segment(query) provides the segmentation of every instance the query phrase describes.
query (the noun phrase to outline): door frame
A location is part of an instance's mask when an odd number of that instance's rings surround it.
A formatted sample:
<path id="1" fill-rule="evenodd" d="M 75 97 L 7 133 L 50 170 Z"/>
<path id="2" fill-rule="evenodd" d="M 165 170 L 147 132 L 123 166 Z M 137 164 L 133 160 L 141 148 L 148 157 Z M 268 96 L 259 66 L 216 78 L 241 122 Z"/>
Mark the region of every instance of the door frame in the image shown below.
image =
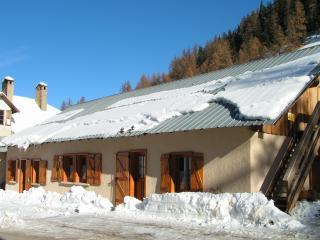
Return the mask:
<path id="1" fill-rule="evenodd" d="M 145 157 L 144 160 L 144 178 L 143 176 L 144 186 L 143 185 L 144 196 L 142 197 L 146 197 L 146 184 L 147 166 L 147 149 L 134 149 L 129 151 L 129 177 L 130 175 L 129 181 L 129 192 L 131 197 L 134 197 L 134 181 L 132 182 L 130 181 L 132 178 L 131 174 L 130 157 L 130 153 L 143 153 Z M 131 190 L 131 188 L 133 185 L 133 190 Z M 133 195 L 131 194 L 133 191 Z"/>
<path id="2" fill-rule="evenodd" d="M 134 197 L 134 189 L 132 191 L 132 186 L 134 187 L 134 182 L 130 179 L 132 179 L 131 173 L 130 158 L 131 158 L 130 154 L 135 153 L 143 153 L 145 157 L 144 162 L 144 179 L 143 177 L 144 183 L 143 189 L 144 191 L 144 196 L 142 197 L 146 197 L 147 183 L 146 184 L 147 168 L 147 149 L 130 149 L 132 150 L 122 151 L 118 151 L 116 154 L 116 160 L 115 169 L 117 168 L 117 157 L 118 153 L 128 152 L 129 156 L 129 180 L 128 178 L 129 184 L 128 182 L 129 188 L 129 196 L 130 196 L 133 197 Z M 115 176 L 114 189 L 115 187 L 114 193 L 115 191 L 114 198 L 115 199 L 114 201 L 116 205 L 116 195 L 117 181 L 116 176 L 117 172 L 115 171 Z M 133 196 L 132 196 L 132 192 L 133 192 Z"/>

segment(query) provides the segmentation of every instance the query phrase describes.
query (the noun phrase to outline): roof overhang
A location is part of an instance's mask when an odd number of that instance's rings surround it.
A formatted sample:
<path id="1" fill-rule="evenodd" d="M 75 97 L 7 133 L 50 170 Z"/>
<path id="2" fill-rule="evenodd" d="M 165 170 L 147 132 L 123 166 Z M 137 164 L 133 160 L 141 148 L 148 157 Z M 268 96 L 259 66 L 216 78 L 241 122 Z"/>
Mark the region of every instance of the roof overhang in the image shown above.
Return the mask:
<path id="1" fill-rule="evenodd" d="M 270 124 L 275 125 L 280 120 L 283 115 L 284 114 L 290 110 L 299 99 L 304 92 L 309 88 L 313 86 L 318 85 L 320 81 L 320 65 L 319 65 L 312 71 L 318 70 L 316 74 L 315 72 L 313 79 L 307 84 L 306 85 L 299 93 L 296 97 L 291 103 L 291 104 L 286 107 L 276 119 L 271 122 L 270 123 Z"/>

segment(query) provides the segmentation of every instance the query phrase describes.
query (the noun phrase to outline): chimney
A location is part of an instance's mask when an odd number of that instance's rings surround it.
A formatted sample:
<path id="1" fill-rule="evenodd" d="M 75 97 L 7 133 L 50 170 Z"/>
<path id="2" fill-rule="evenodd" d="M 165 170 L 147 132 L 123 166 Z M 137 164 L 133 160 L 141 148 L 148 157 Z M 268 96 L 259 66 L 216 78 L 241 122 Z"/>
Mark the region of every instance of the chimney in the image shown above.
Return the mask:
<path id="1" fill-rule="evenodd" d="M 41 110 L 46 111 L 47 109 L 47 84 L 43 82 L 41 82 L 37 84 L 36 89 L 36 96 L 35 100 L 37 104 Z"/>
<path id="2" fill-rule="evenodd" d="M 14 79 L 12 77 L 8 76 L 7 76 L 3 79 L 2 84 L 2 92 L 7 96 L 10 101 L 14 100 L 13 99 L 14 89 Z"/>

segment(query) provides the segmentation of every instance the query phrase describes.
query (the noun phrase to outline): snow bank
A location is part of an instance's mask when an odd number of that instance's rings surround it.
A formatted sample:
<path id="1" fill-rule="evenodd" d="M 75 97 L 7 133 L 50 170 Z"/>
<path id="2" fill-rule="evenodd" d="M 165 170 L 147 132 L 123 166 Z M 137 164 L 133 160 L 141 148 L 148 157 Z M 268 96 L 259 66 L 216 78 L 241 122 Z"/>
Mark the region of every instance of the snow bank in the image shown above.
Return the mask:
<path id="1" fill-rule="evenodd" d="M 28 191 L 24 191 L 23 194 L 8 190 L 0 190 L 0 227 L 5 227 L 11 224 L 19 224 L 23 223 L 23 219 L 40 218 L 63 215 L 80 214 L 101 214 L 109 212 L 113 206 L 111 202 L 108 199 L 104 198 L 92 191 L 87 191 L 81 187 L 73 186 L 70 191 L 63 194 L 48 191 L 47 193 L 42 187 L 36 188 L 32 188 Z"/>
<path id="2" fill-rule="evenodd" d="M 201 111 L 208 107 L 210 102 L 218 101 L 221 105 L 225 102 L 233 104 L 240 111 L 240 117 L 257 118 L 276 119 L 282 112 L 296 97 L 304 88 L 309 83 L 312 78 L 309 74 L 317 65 L 320 59 L 320 54 L 314 54 L 288 63 L 254 72 L 247 72 L 234 77 L 228 77 L 189 87 L 157 92 L 142 96 L 126 98 L 117 102 L 103 110 L 73 118 L 69 117 L 78 113 L 77 110 L 60 114 L 35 127 L 14 135 L 3 140 L 7 145 L 16 145 L 22 148 L 26 148 L 31 144 L 40 144 L 47 141 L 56 141 L 71 140 L 91 138 L 106 138 L 117 135 L 122 131 L 126 132 L 135 131 L 144 131 L 153 128 L 165 120 L 195 111 Z"/>
<path id="3" fill-rule="evenodd" d="M 14 105 L 18 108 L 20 112 L 13 114 L 12 129 L 13 132 L 16 133 L 21 131 L 27 128 L 34 126 L 55 115 L 59 113 L 61 111 L 48 104 L 47 106 L 47 110 L 43 111 L 39 108 L 34 99 L 18 96 L 13 96 L 13 101 Z"/>
<path id="4" fill-rule="evenodd" d="M 313 202 L 303 201 L 302 202 L 298 202 L 296 206 L 293 210 L 292 212 L 292 216 L 296 217 L 298 219 L 303 220 L 313 218 L 319 218 L 320 220 L 320 201 Z"/>
<path id="5" fill-rule="evenodd" d="M 269 201 L 262 193 L 225 193 L 221 194 L 184 192 L 184 193 L 153 194 L 149 197 L 144 199 L 142 202 L 134 198 L 126 197 L 123 204 L 119 205 L 116 210 L 120 211 L 124 209 L 128 210 L 162 214 L 176 218 L 190 221 L 190 219 L 202 221 L 206 223 L 239 226 L 239 225 L 246 226 L 250 225 L 257 226 L 278 227 L 288 229 L 292 229 L 302 227 L 301 223 L 274 206 L 273 201 Z"/>

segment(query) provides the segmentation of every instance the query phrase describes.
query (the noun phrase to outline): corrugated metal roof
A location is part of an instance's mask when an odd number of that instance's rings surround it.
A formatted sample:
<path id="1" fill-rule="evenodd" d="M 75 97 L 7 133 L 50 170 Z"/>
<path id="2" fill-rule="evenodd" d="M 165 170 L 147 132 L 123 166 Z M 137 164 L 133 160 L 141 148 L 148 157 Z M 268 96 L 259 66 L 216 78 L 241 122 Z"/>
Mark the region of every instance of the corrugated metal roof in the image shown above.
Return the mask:
<path id="1" fill-rule="evenodd" d="M 126 93 L 106 97 L 76 105 L 70 107 L 62 113 L 63 113 L 80 109 L 84 110 L 70 118 L 68 120 L 103 110 L 115 103 L 126 98 L 145 95 L 156 92 L 188 87 L 200 84 L 230 76 L 235 76 L 250 71 L 255 71 L 276 66 L 285 63 L 320 52 L 320 46 L 316 46 L 272 57 L 250 62 L 240 65 L 233 66 L 228 68 L 212 72 L 181 80 L 155 86 Z M 131 133 L 119 134 L 108 137 L 130 136 L 137 135 L 184 131 L 202 129 L 229 127 L 252 126 L 257 126 L 271 123 L 270 121 L 262 119 L 247 119 L 240 116 L 232 106 L 215 102 L 212 102 L 209 107 L 202 111 L 190 113 L 164 121 L 157 126 L 151 129 L 142 132 L 138 131 L 134 131 Z M 317 68 L 313 70 L 312 74 L 318 74 L 320 70 L 318 66 Z M 95 134 L 94 138 L 100 137 Z"/>

